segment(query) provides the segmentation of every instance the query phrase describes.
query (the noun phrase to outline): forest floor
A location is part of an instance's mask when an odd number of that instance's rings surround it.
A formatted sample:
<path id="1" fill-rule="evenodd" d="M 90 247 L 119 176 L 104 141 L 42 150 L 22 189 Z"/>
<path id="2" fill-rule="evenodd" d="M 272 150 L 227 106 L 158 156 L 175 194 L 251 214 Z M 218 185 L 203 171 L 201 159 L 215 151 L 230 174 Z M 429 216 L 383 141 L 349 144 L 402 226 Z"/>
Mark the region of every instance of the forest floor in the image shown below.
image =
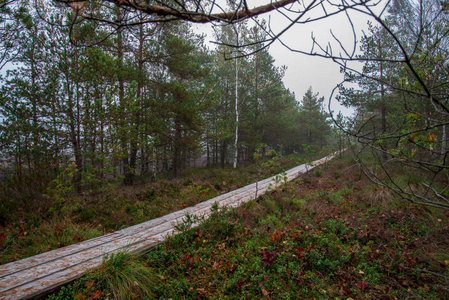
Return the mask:
<path id="1" fill-rule="evenodd" d="M 144 255 L 136 256 L 121 253 L 106 259 L 101 268 L 84 276 L 55 295 L 50 299 L 339 299 L 447 299 L 449 295 L 449 225 L 448 212 L 436 209 L 412 205 L 396 198 L 390 191 L 371 184 L 350 158 L 335 159 L 326 165 L 321 166 L 276 190 L 238 208 L 215 210 L 209 219 L 201 221 L 200 227 L 191 228 L 189 221 L 178 227 L 183 231 Z"/>

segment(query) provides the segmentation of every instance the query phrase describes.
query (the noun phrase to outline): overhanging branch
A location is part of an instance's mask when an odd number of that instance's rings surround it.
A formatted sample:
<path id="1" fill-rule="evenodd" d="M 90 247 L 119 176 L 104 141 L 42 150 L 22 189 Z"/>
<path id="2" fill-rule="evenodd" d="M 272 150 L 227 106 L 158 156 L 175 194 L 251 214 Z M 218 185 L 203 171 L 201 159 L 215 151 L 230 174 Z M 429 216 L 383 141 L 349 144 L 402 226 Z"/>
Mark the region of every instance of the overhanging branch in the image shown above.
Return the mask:
<path id="1" fill-rule="evenodd" d="M 172 7 L 161 5 L 154 5 L 142 0 L 104 0 L 102 1 L 112 3 L 119 7 L 128 8 L 143 12 L 152 17 L 151 21 L 156 22 L 164 22 L 170 20 L 184 20 L 195 23 L 226 22 L 231 23 L 236 22 L 273 11 L 293 3 L 297 2 L 297 0 L 281 0 L 277 1 L 251 9 L 245 7 L 241 10 L 228 12 L 214 13 L 216 14 L 205 13 L 200 4 L 196 4 L 196 8 L 189 10 L 182 8 L 177 9 Z M 75 3 L 86 2 L 90 2 L 90 0 L 55 0 L 58 2 L 65 3 L 68 5 L 72 5 Z"/>

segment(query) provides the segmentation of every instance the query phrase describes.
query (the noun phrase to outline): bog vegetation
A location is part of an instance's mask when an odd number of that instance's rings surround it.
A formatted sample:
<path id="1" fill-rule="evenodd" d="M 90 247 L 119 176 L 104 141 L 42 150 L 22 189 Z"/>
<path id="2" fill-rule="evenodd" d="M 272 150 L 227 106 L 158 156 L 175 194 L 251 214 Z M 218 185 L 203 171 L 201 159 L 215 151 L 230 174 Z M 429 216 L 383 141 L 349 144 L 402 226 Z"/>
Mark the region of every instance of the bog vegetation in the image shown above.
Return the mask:
<path id="1" fill-rule="evenodd" d="M 214 167 L 190 169 L 185 172 L 182 178 L 172 179 L 169 173 L 154 182 L 141 183 L 131 187 L 112 187 L 107 191 L 94 196 L 80 196 L 76 195 L 66 196 L 63 203 L 59 202 L 49 207 L 45 214 L 37 214 L 31 209 L 25 207 L 9 211 L 10 223 L 1 227 L 0 243 L 1 249 L 0 260 L 2 264 L 66 246 L 163 216 L 171 212 L 185 208 L 268 177 L 303 163 L 297 156 L 282 157 L 278 155 L 268 160 L 236 170 L 228 167 L 224 169 Z M 47 202 L 45 198 L 40 201 Z"/>
<path id="2" fill-rule="evenodd" d="M 169 238 L 166 242 L 140 257 L 122 253 L 106 258 L 102 267 L 63 289 L 49 299 L 270 299 L 443 299 L 448 296 L 447 281 L 449 260 L 448 213 L 439 209 L 413 206 L 398 201 L 392 192 L 372 184 L 357 167 L 355 160 L 346 158 L 333 160 L 326 166 L 322 166 L 275 191 L 265 195 L 236 209 L 215 210 L 208 220 L 203 220 L 198 228 L 189 228 L 190 223 L 182 225 L 183 233 Z M 394 176 L 401 176 L 400 172 L 395 172 Z"/>

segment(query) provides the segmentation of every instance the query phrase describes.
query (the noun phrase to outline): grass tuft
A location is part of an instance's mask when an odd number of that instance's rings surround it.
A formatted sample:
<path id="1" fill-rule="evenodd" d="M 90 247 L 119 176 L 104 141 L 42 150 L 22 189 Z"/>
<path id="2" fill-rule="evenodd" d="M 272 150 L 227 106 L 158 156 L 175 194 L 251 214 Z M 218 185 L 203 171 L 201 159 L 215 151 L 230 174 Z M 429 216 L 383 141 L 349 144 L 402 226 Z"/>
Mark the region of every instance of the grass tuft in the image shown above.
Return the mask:
<path id="1" fill-rule="evenodd" d="M 116 253 L 106 257 L 103 262 L 100 268 L 84 276 L 82 279 L 67 287 L 62 288 L 58 294 L 49 297 L 50 300 L 81 299 L 141 299 L 144 297 L 151 300 L 155 296 L 154 289 L 160 279 L 139 257 L 128 253 Z"/>

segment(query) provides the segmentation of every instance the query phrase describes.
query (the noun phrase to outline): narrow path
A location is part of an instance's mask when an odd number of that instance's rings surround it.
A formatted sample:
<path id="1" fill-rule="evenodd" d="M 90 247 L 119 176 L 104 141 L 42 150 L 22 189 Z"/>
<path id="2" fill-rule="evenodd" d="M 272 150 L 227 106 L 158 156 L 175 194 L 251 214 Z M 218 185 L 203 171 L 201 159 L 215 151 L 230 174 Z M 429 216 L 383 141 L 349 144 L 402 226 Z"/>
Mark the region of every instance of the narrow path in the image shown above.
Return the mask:
<path id="1" fill-rule="evenodd" d="M 99 266 L 102 262 L 104 256 L 112 253 L 128 251 L 135 252 L 143 252 L 163 242 L 168 235 L 176 234 L 175 226 L 183 222 L 186 215 L 208 216 L 213 205 L 217 203 L 219 207 L 235 207 L 254 199 L 256 195 L 256 183 L 257 185 L 257 197 L 276 185 L 275 176 L 271 177 L 222 195 L 201 203 L 137 225 L 96 238 L 14 262 L 0 266 L 0 299 L 30 299 L 49 292 L 80 277 L 86 272 Z M 286 171 L 287 180 L 290 181 L 296 178 L 301 174 L 333 158 L 333 156 L 328 156 L 309 164 L 304 164 Z"/>

